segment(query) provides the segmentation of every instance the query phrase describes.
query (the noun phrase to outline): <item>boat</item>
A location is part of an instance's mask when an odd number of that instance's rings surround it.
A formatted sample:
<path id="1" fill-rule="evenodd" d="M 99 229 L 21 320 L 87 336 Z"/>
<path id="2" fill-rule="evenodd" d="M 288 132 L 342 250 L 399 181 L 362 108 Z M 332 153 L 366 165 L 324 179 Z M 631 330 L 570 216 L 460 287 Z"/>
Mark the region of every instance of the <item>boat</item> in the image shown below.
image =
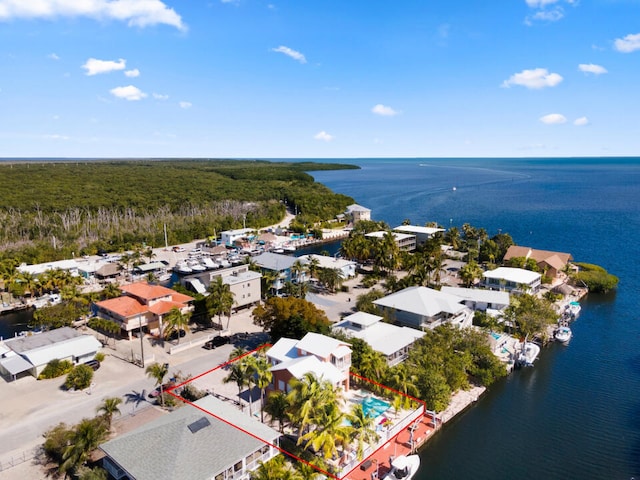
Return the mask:
<path id="1" fill-rule="evenodd" d="M 213 262 L 209 257 L 205 257 L 201 259 L 201 263 L 205 268 L 210 269 L 215 269 L 219 268 L 219 264 Z"/>
<path id="2" fill-rule="evenodd" d="M 202 265 L 197 261 L 190 261 L 192 262 L 187 262 L 188 267 L 194 272 L 198 273 L 206 270 L 206 267 Z"/>
<path id="3" fill-rule="evenodd" d="M 567 305 L 566 310 L 568 312 L 572 319 L 573 319 L 577 318 L 580 313 L 581 309 L 580 303 L 576 301 L 572 301 Z"/>
<path id="4" fill-rule="evenodd" d="M 554 335 L 555 339 L 564 344 L 570 343 L 569 342 L 572 337 L 572 333 L 571 329 L 567 326 L 561 326 L 556 330 Z"/>
<path id="5" fill-rule="evenodd" d="M 182 261 L 178 261 L 180 262 L 177 262 L 173 270 L 180 274 L 188 274 L 193 272 L 193 270 L 188 266 L 186 262 Z"/>
<path id="6" fill-rule="evenodd" d="M 522 349 L 517 359 L 517 364 L 520 366 L 531 367 L 538 356 L 540 351 L 540 346 L 532 342 L 525 341 L 523 345 Z"/>
<path id="7" fill-rule="evenodd" d="M 385 476 L 383 480 L 409 480 L 413 478 L 419 469 L 420 463 L 420 457 L 417 455 L 401 455 L 391 461 L 391 469 L 387 475 Z"/>

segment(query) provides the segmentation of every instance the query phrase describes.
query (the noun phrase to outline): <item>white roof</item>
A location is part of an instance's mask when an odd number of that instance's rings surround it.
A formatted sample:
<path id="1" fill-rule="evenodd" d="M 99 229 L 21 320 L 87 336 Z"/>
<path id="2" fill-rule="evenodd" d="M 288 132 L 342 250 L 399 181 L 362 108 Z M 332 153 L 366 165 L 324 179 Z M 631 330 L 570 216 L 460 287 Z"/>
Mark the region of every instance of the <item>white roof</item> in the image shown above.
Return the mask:
<path id="1" fill-rule="evenodd" d="M 73 329 L 69 327 L 64 327 L 35 335 L 26 337 L 19 337 L 4 341 L 7 346 L 27 360 L 35 366 L 39 366 L 44 365 L 53 359 L 62 359 L 74 356 L 82 356 L 96 352 L 101 348 L 101 344 L 96 338 L 91 335 L 81 335 Z"/>
<path id="2" fill-rule="evenodd" d="M 383 317 L 360 311 L 355 313 L 348 316 L 344 317 L 343 321 L 347 321 L 353 324 L 357 324 L 363 327 L 368 327 L 377 323 L 381 321 Z"/>
<path id="3" fill-rule="evenodd" d="M 446 229 L 431 227 L 425 227 L 410 225 L 400 225 L 402 226 L 395 227 L 394 230 L 416 234 L 432 235 L 438 232 L 444 232 Z"/>
<path id="4" fill-rule="evenodd" d="M 306 373 L 313 372 L 318 379 L 328 380 L 333 384 L 340 382 L 344 379 L 345 375 L 333 365 L 328 362 L 323 362 L 313 355 L 310 355 L 290 360 L 279 364 L 271 368 L 271 371 L 287 370 L 291 375 L 300 380 Z"/>
<path id="5" fill-rule="evenodd" d="M 345 355 L 343 349 L 338 350 L 340 346 L 345 346 L 345 343 L 333 338 L 320 334 L 309 332 L 296 344 L 296 348 L 321 358 L 326 358 L 332 353 L 338 357 Z"/>
<path id="6" fill-rule="evenodd" d="M 24 264 L 17 267 L 17 270 L 22 273 L 29 273 L 34 275 L 38 275 L 44 273 L 45 271 L 58 269 L 65 270 L 70 270 L 77 269 L 78 265 L 74 259 L 69 260 L 63 260 L 46 263 L 37 264 L 33 265 L 26 265 Z"/>
<path id="7" fill-rule="evenodd" d="M 298 340 L 282 337 L 266 352 L 267 356 L 274 359 L 279 362 L 284 362 L 293 358 L 297 358 L 296 347 Z"/>
<path id="8" fill-rule="evenodd" d="M 350 213 L 354 211 L 362 211 L 366 212 L 367 211 L 371 211 L 371 210 L 367 208 L 357 204 L 352 204 L 347 207 L 346 210 L 347 213 Z"/>
<path id="9" fill-rule="evenodd" d="M 541 274 L 539 273 L 523 269 L 510 267 L 499 267 L 497 268 L 483 273 L 483 278 L 502 279 L 519 284 L 529 284 L 541 278 Z"/>
<path id="10" fill-rule="evenodd" d="M 237 274 L 227 275 L 223 276 L 222 279 L 223 283 L 233 285 L 261 278 L 263 276 L 259 272 L 249 271 L 244 272 L 238 272 Z"/>
<path id="11" fill-rule="evenodd" d="M 33 368 L 33 365 L 19 355 L 14 355 L 0 360 L 0 365 L 7 371 L 12 375 L 16 375 L 23 372 Z"/>
<path id="12" fill-rule="evenodd" d="M 510 301 L 510 296 L 508 292 L 492 290 L 472 288 L 468 288 L 445 286 L 441 286 L 441 292 L 442 292 L 457 296 L 466 300 L 503 305 L 509 305 Z"/>
<path id="13" fill-rule="evenodd" d="M 242 228 L 244 229 L 239 229 L 229 230 L 221 232 L 221 234 L 227 236 L 244 235 L 248 233 L 253 232 L 254 230 L 250 228 Z"/>
<path id="14" fill-rule="evenodd" d="M 415 235 L 408 234 L 395 232 L 391 232 L 393 236 L 396 241 L 400 241 L 408 238 L 415 237 Z M 365 237 L 374 238 L 384 238 L 385 236 L 388 232 L 383 230 L 379 231 L 377 231 L 366 234 Z"/>
<path id="15" fill-rule="evenodd" d="M 467 308 L 459 302 L 462 302 L 461 298 L 429 288 L 420 286 L 414 286 L 402 290 L 382 298 L 373 302 L 374 304 L 390 308 L 428 317 L 433 317 L 442 312 L 452 314 L 456 314 Z"/>
<path id="16" fill-rule="evenodd" d="M 263 268 L 274 271 L 283 271 L 291 268 L 298 259 L 290 256 L 269 252 L 265 252 L 253 258 L 255 264 Z"/>
<path id="17" fill-rule="evenodd" d="M 359 330 L 352 327 L 350 318 L 356 314 L 347 317 L 332 327 L 335 330 L 344 332 L 347 336 L 360 339 L 367 343 L 372 348 L 386 356 L 391 355 L 414 343 L 419 338 L 425 335 L 425 332 L 407 327 L 401 327 L 383 322 L 378 321 L 363 329 Z"/>
<path id="18" fill-rule="evenodd" d="M 302 256 L 299 258 L 304 264 L 308 263 L 312 259 L 316 259 L 320 268 L 335 269 L 341 269 L 345 267 L 352 266 L 356 265 L 356 262 L 339 258 L 321 255 L 313 254 Z"/>

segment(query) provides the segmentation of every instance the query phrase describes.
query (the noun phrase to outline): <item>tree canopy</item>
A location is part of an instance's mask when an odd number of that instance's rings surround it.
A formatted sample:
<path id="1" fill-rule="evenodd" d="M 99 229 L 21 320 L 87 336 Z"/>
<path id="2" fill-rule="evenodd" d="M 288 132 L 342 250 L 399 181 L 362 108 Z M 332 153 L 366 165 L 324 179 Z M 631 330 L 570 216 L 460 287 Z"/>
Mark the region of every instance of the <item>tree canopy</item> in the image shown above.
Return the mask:
<path id="1" fill-rule="evenodd" d="M 290 297 L 283 298 L 279 297 L 273 297 L 266 300 L 263 305 L 257 306 L 252 313 L 255 324 L 260 326 L 270 333 L 272 341 L 276 341 L 282 337 L 286 337 L 300 339 L 308 332 L 325 334 L 329 333 L 331 324 L 325 313 L 312 303 L 300 298 Z"/>

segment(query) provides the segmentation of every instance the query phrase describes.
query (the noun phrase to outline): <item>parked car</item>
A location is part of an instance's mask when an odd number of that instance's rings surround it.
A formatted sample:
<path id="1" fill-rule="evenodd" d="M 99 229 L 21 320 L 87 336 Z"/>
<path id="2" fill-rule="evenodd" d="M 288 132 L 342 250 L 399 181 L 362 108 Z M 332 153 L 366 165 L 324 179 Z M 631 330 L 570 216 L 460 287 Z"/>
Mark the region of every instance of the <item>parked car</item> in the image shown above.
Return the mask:
<path id="1" fill-rule="evenodd" d="M 173 330 L 167 339 L 167 340 L 171 341 L 174 340 L 178 340 L 178 334 L 180 338 L 182 338 L 186 335 L 186 331 L 181 329 L 180 331 Z"/>
<path id="2" fill-rule="evenodd" d="M 229 337 L 223 336 L 216 336 L 211 340 L 207 341 L 204 345 L 204 348 L 209 350 L 226 344 L 230 342 L 230 341 Z"/>
<path id="3" fill-rule="evenodd" d="M 149 398 L 155 398 L 159 396 L 161 391 L 160 385 L 148 394 Z M 175 381 L 171 381 L 162 385 L 162 391 L 165 392 L 169 389 L 175 386 Z"/>
<path id="4" fill-rule="evenodd" d="M 84 362 L 84 364 L 89 366 L 95 371 L 99 369 L 100 367 L 100 362 L 97 360 L 93 359 L 86 362 Z"/>
<path id="5" fill-rule="evenodd" d="M 176 252 L 180 253 L 185 251 L 187 250 L 183 247 L 178 246 L 174 246 L 173 249 L 174 252 Z"/>

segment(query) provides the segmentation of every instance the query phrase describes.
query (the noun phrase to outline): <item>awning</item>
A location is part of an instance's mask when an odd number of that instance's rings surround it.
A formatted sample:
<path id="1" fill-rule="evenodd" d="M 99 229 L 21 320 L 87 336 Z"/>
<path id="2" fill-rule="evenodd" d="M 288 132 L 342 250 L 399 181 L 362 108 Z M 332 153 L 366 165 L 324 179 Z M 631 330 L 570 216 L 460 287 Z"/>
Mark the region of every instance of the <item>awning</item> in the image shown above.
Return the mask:
<path id="1" fill-rule="evenodd" d="M 10 357 L 0 360 L 0 365 L 13 376 L 31 369 L 34 366 L 22 357 L 18 355 L 15 355 Z"/>

